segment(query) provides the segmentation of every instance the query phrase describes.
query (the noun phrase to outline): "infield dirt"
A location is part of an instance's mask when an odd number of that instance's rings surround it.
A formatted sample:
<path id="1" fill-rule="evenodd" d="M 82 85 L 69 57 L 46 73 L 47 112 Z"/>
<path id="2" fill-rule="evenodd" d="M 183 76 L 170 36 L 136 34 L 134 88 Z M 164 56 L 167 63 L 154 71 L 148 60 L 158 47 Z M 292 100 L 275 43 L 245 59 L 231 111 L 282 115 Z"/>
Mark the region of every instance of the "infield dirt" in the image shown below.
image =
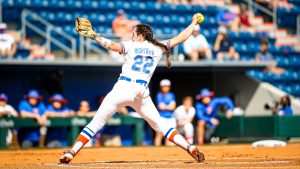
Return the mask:
<path id="1" fill-rule="evenodd" d="M 226 168 L 230 169 L 239 168 L 260 168 L 264 169 L 275 168 L 300 168 L 300 144 L 290 144 L 285 147 L 263 148 L 264 147 L 253 148 L 249 145 L 220 145 L 200 146 L 200 148 L 205 154 L 207 160 L 203 163 L 197 163 L 184 151 L 177 147 L 121 147 L 115 148 L 111 147 L 85 148 L 76 156 L 70 164 L 66 165 L 59 164 L 58 160 L 64 150 L 65 149 L 41 149 L 19 150 L 0 150 L 0 168 L 35 169 L 73 168 L 77 168 L 81 169 L 86 168 L 109 168 L 113 169 L 117 168 L 136 169 L 173 168 L 188 168 L 192 169 L 197 168 Z"/>

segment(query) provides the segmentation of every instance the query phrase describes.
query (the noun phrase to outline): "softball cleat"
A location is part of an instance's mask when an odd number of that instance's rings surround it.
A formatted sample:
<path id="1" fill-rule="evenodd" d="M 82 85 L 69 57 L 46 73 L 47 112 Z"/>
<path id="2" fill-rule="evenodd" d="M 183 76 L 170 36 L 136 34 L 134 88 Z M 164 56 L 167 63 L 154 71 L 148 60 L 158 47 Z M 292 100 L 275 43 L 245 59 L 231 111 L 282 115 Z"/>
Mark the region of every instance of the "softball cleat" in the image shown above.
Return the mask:
<path id="1" fill-rule="evenodd" d="M 201 163 L 205 161 L 204 153 L 203 153 L 196 147 L 192 150 L 191 154 L 188 150 L 189 153 L 197 162 Z"/>
<path id="2" fill-rule="evenodd" d="M 60 163 L 68 164 L 74 157 L 75 155 L 74 151 L 73 153 L 72 150 L 67 150 L 69 151 L 65 151 L 63 156 L 60 157 Z"/>

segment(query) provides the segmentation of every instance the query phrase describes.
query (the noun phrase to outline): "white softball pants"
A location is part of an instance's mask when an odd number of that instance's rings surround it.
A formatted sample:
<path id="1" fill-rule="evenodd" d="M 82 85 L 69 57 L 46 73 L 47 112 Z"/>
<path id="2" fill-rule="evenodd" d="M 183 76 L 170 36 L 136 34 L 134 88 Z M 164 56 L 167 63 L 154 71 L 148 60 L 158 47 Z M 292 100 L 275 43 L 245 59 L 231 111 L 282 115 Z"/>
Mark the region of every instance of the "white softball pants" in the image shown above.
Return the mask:
<path id="1" fill-rule="evenodd" d="M 118 111 L 120 107 L 125 106 L 129 106 L 135 109 L 137 113 L 139 113 L 150 125 L 155 131 L 160 132 L 164 135 L 169 135 L 166 133 L 169 133 L 171 126 L 166 126 L 162 121 L 158 111 L 155 106 L 149 95 L 149 89 L 144 86 L 137 83 L 125 81 L 120 79 L 114 86 L 111 92 L 109 92 L 103 101 L 96 114 L 90 123 L 86 127 L 90 130 L 85 130 L 90 133 L 90 137 L 96 133 L 101 129 L 102 129 L 106 122 Z"/>

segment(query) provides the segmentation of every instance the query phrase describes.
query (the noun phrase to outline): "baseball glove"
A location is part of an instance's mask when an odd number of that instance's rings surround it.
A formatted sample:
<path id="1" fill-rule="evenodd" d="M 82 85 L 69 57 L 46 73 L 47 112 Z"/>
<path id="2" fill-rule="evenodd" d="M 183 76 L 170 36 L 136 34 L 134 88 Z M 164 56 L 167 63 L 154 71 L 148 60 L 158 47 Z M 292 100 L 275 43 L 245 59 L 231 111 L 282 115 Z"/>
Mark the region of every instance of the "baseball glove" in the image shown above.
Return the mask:
<path id="1" fill-rule="evenodd" d="M 94 39 L 98 36 L 101 36 L 95 32 L 92 26 L 90 21 L 87 19 L 83 18 L 79 18 L 77 17 L 75 21 L 75 26 L 76 32 L 78 32 L 81 36 L 89 38 Z"/>

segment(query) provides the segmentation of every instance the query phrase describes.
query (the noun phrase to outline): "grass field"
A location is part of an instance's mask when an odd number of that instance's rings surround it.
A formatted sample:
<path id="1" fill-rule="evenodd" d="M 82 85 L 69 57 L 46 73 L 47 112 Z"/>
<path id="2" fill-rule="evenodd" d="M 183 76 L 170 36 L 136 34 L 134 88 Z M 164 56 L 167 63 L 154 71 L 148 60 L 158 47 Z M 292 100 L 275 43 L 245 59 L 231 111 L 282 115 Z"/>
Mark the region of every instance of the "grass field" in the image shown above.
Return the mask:
<path id="1" fill-rule="evenodd" d="M 177 147 L 124 147 L 114 148 L 110 147 L 96 148 L 84 148 L 73 160 L 70 164 L 66 165 L 59 164 L 58 160 L 64 150 L 65 149 L 42 149 L 20 150 L 0 150 L 0 168 L 36 169 L 69 168 L 106 168 L 113 169 L 118 168 L 135 169 L 148 168 L 146 169 L 162 168 L 167 169 L 184 168 L 188 168 L 192 169 L 197 168 L 226 168 L 230 169 L 239 168 L 260 168 L 264 169 L 275 168 L 300 168 L 300 144 L 290 144 L 285 147 L 263 148 L 264 147 L 253 148 L 249 145 L 224 145 L 204 146 L 200 147 L 206 156 L 206 161 L 203 163 L 197 163 L 184 151 Z"/>

